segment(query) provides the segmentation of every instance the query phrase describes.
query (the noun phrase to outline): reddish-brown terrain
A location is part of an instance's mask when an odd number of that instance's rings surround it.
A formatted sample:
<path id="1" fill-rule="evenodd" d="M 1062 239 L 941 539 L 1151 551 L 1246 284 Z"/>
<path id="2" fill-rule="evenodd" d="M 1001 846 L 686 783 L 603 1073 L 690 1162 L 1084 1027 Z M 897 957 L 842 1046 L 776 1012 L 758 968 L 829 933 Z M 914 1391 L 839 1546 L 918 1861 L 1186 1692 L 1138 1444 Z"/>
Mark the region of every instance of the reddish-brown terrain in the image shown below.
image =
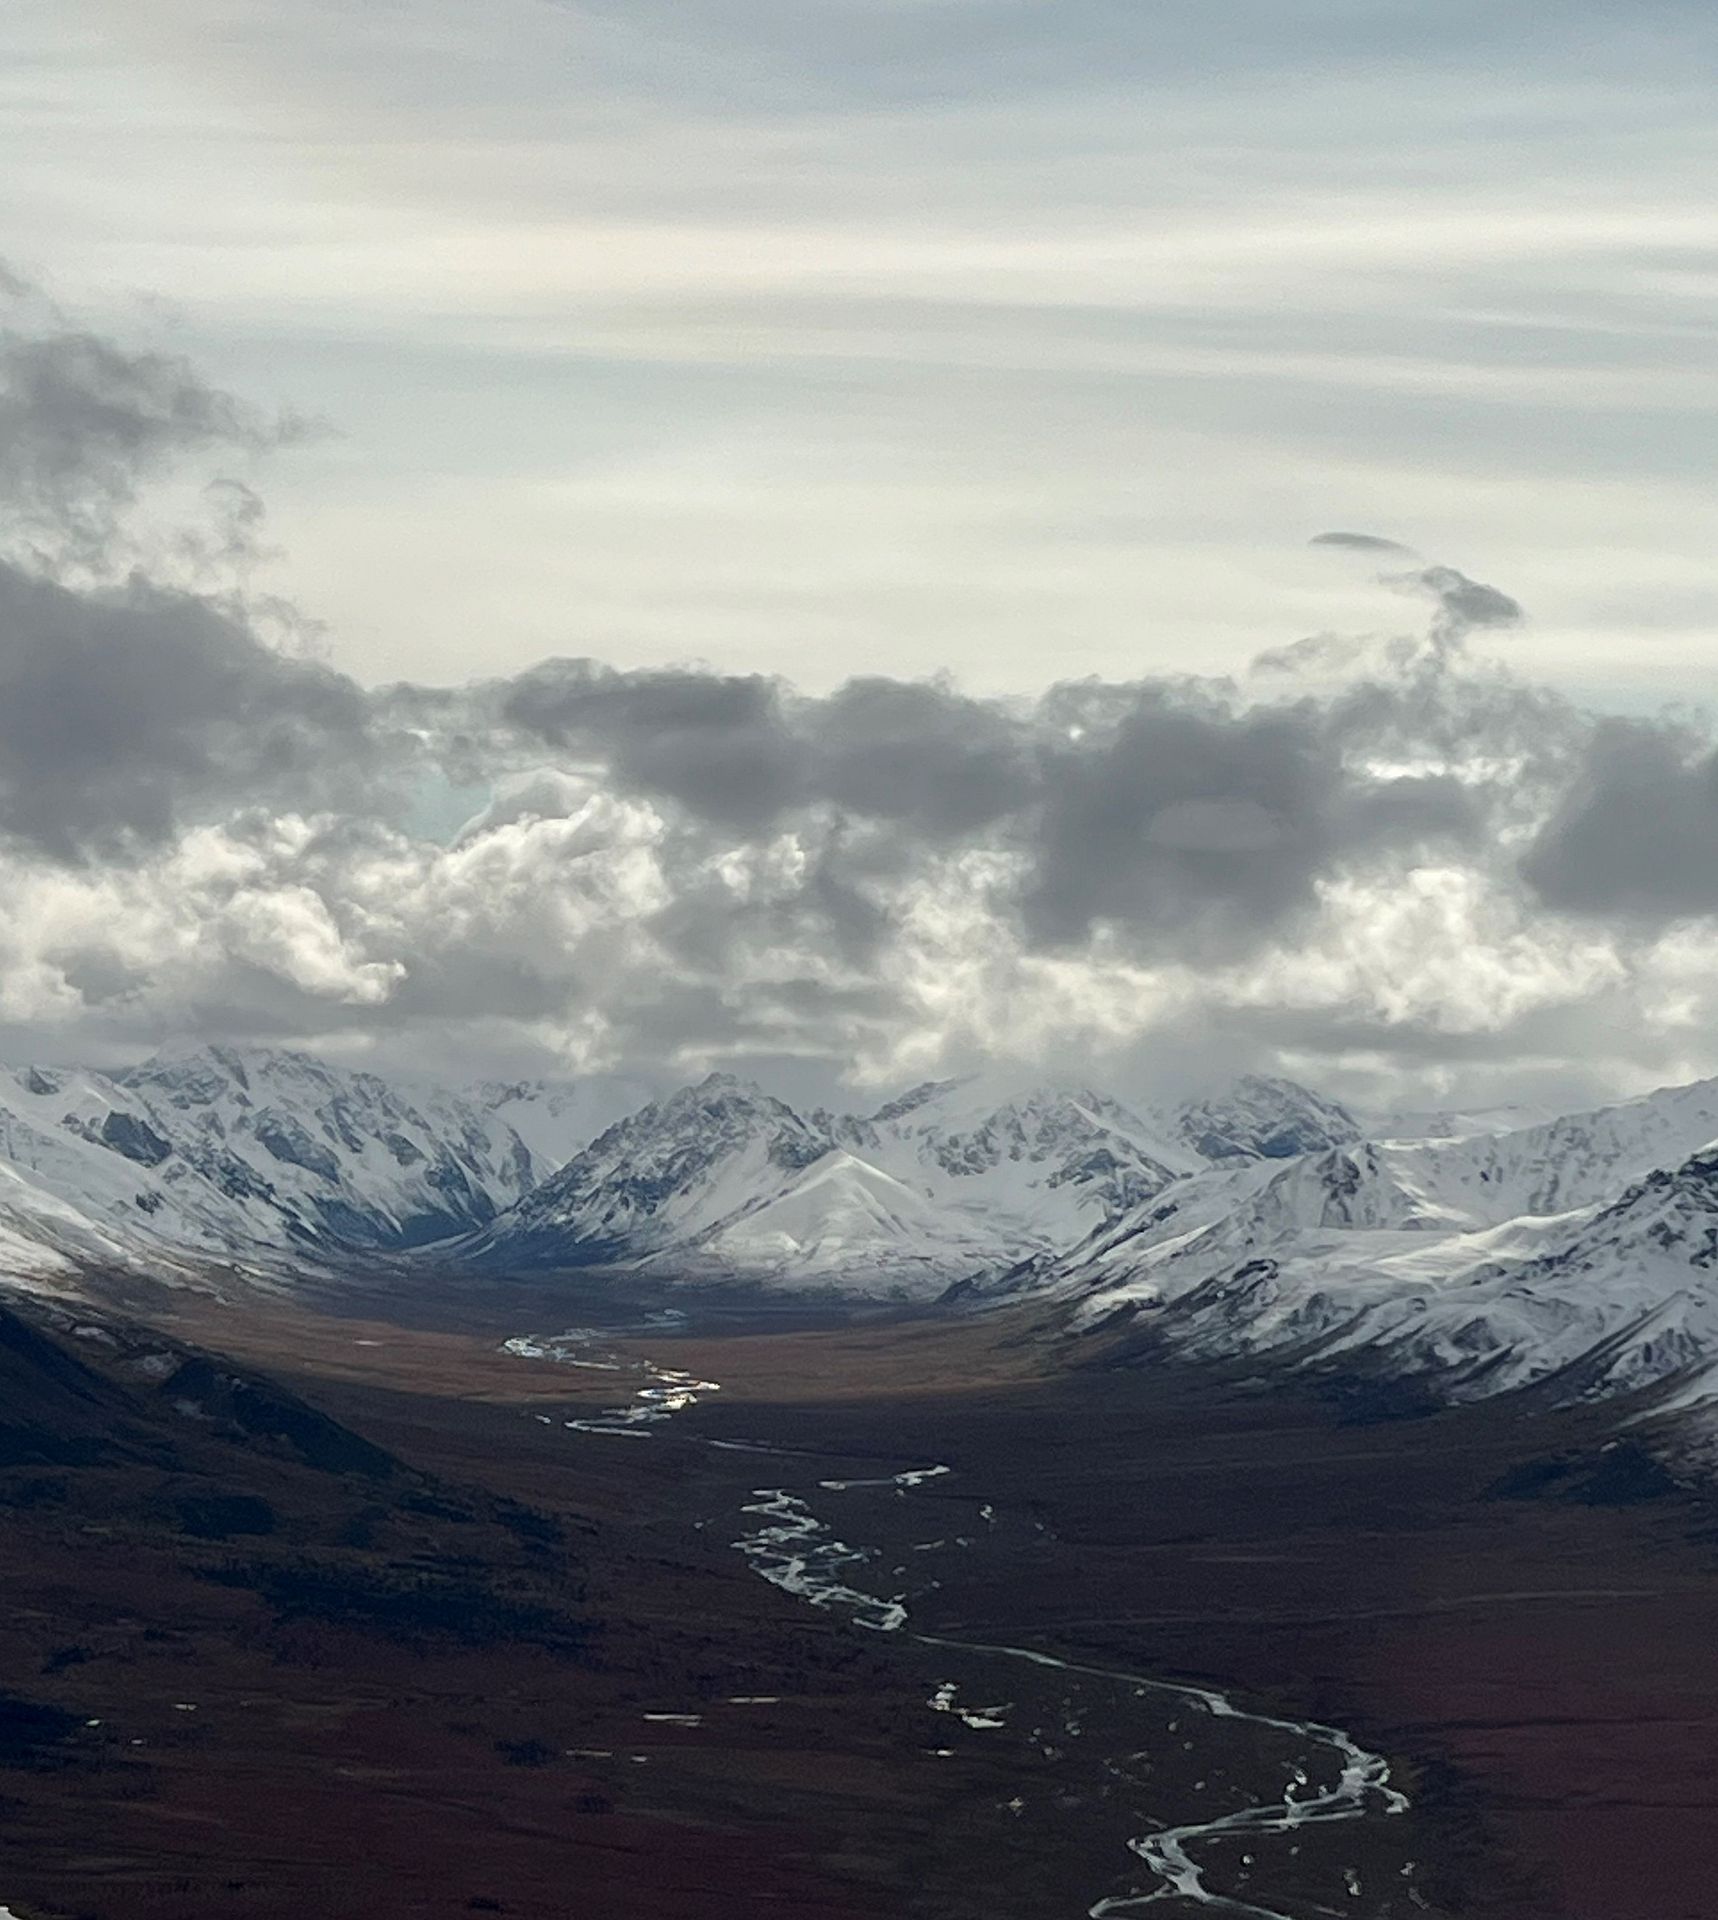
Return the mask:
<path id="1" fill-rule="evenodd" d="M 1339 1868 L 1361 1868 L 1368 1915 L 1422 1910 L 1569 1920 L 1708 1920 L 1718 1871 L 1718 1554 L 1709 1507 L 1612 1434 L 1612 1416 L 1519 1403 L 1387 1421 L 1343 1398 L 1115 1355 L 1074 1368 L 1023 1319 L 732 1332 L 616 1343 L 723 1386 L 647 1439 L 575 1432 L 563 1420 L 614 1399 L 614 1377 L 498 1353 L 503 1335 L 558 1324 L 479 1300 L 432 1332 L 297 1311 L 173 1306 L 115 1347 L 6 1319 L 0 1369 L 0 1901 L 28 1920 L 334 1915 L 695 1916 L 1076 1915 L 1127 1876 L 1116 1809 L 1028 1762 L 1007 1735 L 970 1733 L 925 1710 L 946 1662 L 905 1637 L 870 1634 L 759 1581 L 732 1547 L 753 1486 L 936 1461 L 954 1470 L 902 1498 L 854 1494 L 844 1512 L 889 1563 L 995 1507 L 996 1533 L 937 1556 L 913 1624 L 1216 1686 L 1277 1712 L 1332 1721 L 1391 1758 L 1415 1805 L 1401 1820 L 1326 1830 L 1297 1862 L 1260 1860 L 1259 1880 L 1318 1913 Z M 811 1450 L 796 1462 L 709 1448 L 709 1437 Z"/>

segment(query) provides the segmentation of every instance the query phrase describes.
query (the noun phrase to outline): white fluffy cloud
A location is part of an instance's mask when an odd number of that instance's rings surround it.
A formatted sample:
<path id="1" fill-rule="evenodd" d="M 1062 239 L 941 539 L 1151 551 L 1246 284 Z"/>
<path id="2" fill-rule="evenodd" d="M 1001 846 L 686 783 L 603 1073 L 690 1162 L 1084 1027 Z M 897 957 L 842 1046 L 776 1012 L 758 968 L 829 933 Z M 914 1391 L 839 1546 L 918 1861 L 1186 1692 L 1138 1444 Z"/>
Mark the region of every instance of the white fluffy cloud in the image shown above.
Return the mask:
<path id="1" fill-rule="evenodd" d="M 842 951 L 815 898 L 827 849 L 799 831 L 688 848 L 660 810 L 636 800 L 570 792 L 568 812 L 479 818 L 449 845 L 332 817 L 243 818 L 193 829 L 147 860 L 124 867 L 65 867 L 15 849 L 0 862 L 0 1021 L 55 1055 L 139 1049 L 174 1031 L 222 1031 L 459 1059 L 478 1072 L 495 1046 L 563 1067 L 669 1078 L 722 1062 L 797 1063 L 827 1079 L 885 1084 L 1001 1058 L 1061 1071 L 1073 1063 L 1143 1084 L 1190 1070 L 1193 1057 L 1296 1067 L 1375 1098 L 1506 1097 L 1558 1076 L 1608 1088 L 1718 1066 L 1707 1037 L 1718 1024 L 1718 935 L 1708 922 L 1681 922 L 1653 937 L 1545 912 L 1504 872 L 1448 863 L 1362 867 L 1327 880 L 1293 928 L 1225 961 L 1198 963 L 1103 931 L 1073 950 L 1041 951 L 998 905 L 1017 883 L 1020 854 L 971 847 L 870 879 L 861 895 L 877 921 L 862 960 Z"/>
<path id="2" fill-rule="evenodd" d="M 280 613 L 249 596 L 241 554 L 193 541 L 197 577 L 146 570 L 132 521 L 149 483 L 255 447 L 263 428 L 187 365 L 52 331 L 0 341 L 0 409 L 26 450 L 0 471 L 14 541 L 0 550 L 0 1028 L 9 1052 L 113 1053 L 184 1031 L 291 1039 L 485 1067 L 496 1057 L 669 1078 L 724 1061 L 792 1067 L 804 1080 L 889 1082 L 1001 1057 L 1138 1084 L 1214 1065 L 1294 1065 L 1332 1084 L 1399 1099 L 1581 1079 L 1610 1087 L 1717 1066 L 1718 751 L 1697 722 L 1608 721 L 1469 656 L 1468 633 L 1523 618 L 1509 594 L 1365 535 L 1335 541 L 1421 599 L 1422 632 L 1277 653 L 1246 688 L 1204 677 L 1068 681 L 1029 696 L 977 698 L 945 678 L 856 677 L 823 694 L 766 676 L 557 659 L 487 682 L 368 688 L 267 638 Z M 245 494 L 245 539 L 255 538 L 261 502 Z"/>

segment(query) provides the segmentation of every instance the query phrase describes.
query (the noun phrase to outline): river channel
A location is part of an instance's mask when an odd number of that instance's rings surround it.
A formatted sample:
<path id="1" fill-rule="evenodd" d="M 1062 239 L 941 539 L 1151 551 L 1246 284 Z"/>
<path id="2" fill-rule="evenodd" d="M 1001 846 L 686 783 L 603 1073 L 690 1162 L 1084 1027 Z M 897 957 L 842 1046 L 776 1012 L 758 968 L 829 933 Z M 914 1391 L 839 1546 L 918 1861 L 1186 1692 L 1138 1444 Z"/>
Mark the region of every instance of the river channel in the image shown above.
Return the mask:
<path id="1" fill-rule="evenodd" d="M 934 1460 L 842 1477 L 817 1472 L 822 1456 L 752 1440 L 703 1438 L 703 1446 L 772 1461 L 771 1480 L 742 1497 L 731 1544 L 762 1579 L 861 1631 L 925 1649 L 939 1669 L 923 1700 L 930 1751 L 954 1759 L 969 1742 L 1005 1743 L 1018 1760 L 1017 1786 L 999 1810 L 1024 1838 L 1035 1820 L 1052 1821 L 1065 1848 L 1070 1819 L 1090 1828 L 1091 1887 L 1068 1889 L 1066 1913 L 1094 1920 L 1215 1912 L 1247 1920 L 1319 1920 L 1334 1913 L 1378 1920 L 1429 1912 L 1411 1859 L 1379 1840 L 1378 1828 L 1409 1809 L 1389 1762 L 1335 1725 L 1264 1711 L 1219 1691 L 1029 1645 L 944 1630 L 941 1604 L 950 1562 L 986 1564 L 999 1584 L 1028 1559 L 1041 1566 L 1060 1549 L 1045 1523 L 1010 1512 L 1005 1490 L 967 1487 L 950 1467 Z M 554 1336 L 521 1336 L 506 1343 L 509 1352 L 616 1374 L 615 1405 L 558 1422 L 580 1435 L 645 1439 L 721 1389 L 687 1371 L 617 1356 L 600 1330 L 578 1329 Z"/>

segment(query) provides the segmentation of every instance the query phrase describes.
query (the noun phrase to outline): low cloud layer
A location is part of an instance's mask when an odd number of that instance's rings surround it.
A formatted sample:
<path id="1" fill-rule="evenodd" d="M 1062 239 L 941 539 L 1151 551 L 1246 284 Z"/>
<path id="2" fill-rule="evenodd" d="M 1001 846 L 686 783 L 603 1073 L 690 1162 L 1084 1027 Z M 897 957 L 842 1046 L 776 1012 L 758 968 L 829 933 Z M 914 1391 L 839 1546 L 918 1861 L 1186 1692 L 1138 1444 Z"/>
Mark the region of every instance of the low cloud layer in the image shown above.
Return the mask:
<path id="1" fill-rule="evenodd" d="M 827 695 L 702 667 L 625 671 L 577 657 L 467 686 L 365 686 L 279 642 L 281 614 L 245 588 L 262 506 L 242 470 L 284 432 L 175 361 L 61 328 L 39 314 L 0 342 L 0 899 L 0 1031 L 11 1050 L 112 1055 L 188 1030 L 393 1051 L 478 1069 L 494 1061 L 672 1077 L 724 1060 L 882 1082 L 998 1057 L 1145 1083 L 1199 1064 L 1284 1066 L 1367 1095 L 1496 1096 L 1553 1081 L 1619 1085 L 1708 1068 L 1718 905 L 1718 763 L 1709 733 L 1689 721 L 1605 720 L 1468 657 L 1468 634 L 1523 622 L 1513 597 L 1375 535 L 1322 535 L 1431 604 L 1419 630 L 1349 646 L 1280 650 L 1254 684 L 1192 678 L 1062 682 L 1029 699 L 979 699 L 946 681 L 856 677 Z M 160 478 L 215 484 L 210 528 L 165 541 L 140 518 Z"/>

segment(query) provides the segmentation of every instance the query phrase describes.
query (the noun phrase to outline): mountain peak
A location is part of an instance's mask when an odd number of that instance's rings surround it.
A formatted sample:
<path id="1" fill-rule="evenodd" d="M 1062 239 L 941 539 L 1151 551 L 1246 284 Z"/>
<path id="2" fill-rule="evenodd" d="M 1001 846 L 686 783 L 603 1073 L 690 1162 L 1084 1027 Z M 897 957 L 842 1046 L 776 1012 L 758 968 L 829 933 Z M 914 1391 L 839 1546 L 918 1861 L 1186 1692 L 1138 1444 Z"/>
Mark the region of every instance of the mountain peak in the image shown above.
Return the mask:
<path id="1" fill-rule="evenodd" d="M 575 1266 L 643 1254 L 707 1229 L 783 1176 L 813 1164 L 836 1145 L 828 1128 L 807 1118 L 748 1079 L 717 1071 L 616 1121 L 533 1190 L 475 1249 L 485 1259 Z"/>
<path id="2" fill-rule="evenodd" d="M 925 1080 L 890 1100 L 866 1117 L 871 1124 L 881 1125 L 902 1119 L 921 1108 L 946 1096 L 964 1084 L 961 1079 Z"/>
<path id="3" fill-rule="evenodd" d="M 76 1097 L 52 1118 L 58 1127 L 160 1176 L 125 1201 L 163 1234 L 177 1232 L 188 1244 L 233 1250 L 410 1247 L 479 1227 L 518 1198 L 533 1176 L 529 1156 L 512 1130 L 472 1102 L 427 1088 L 421 1096 L 298 1050 L 175 1043 L 119 1075 L 84 1075 Z M 91 1167 L 92 1194 L 105 1193 L 107 1169 Z"/>
<path id="4" fill-rule="evenodd" d="M 1285 1077 L 1247 1073 L 1217 1095 L 1184 1103 L 1172 1118 L 1181 1141 L 1208 1162 L 1283 1159 L 1358 1142 L 1363 1136 L 1359 1123 L 1346 1108 Z"/>
<path id="5" fill-rule="evenodd" d="M 343 1071 L 311 1053 L 292 1049 L 182 1040 L 165 1043 L 145 1060 L 113 1076 L 120 1084 L 139 1087 L 156 1086 L 200 1089 L 206 1096 L 219 1086 L 230 1086 L 250 1094 L 254 1081 L 286 1078 L 332 1086 Z"/>
<path id="6" fill-rule="evenodd" d="M 757 1081 L 728 1070 L 712 1070 L 699 1081 L 680 1091 L 689 1095 L 724 1094 L 737 1095 L 760 1101 L 772 1099 Z"/>
<path id="7" fill-rule="evenodd" d="M 797 1111 L 753 1080 L 727 1071 L 716 1071 L 660 1100 L 649 1102 L 621 1125 L 636 1121 L 646 1124 L 696 1124 L 703 1116 L 720 1115 L 729 1123 L 743 1119 L 759 1125 L 802 1127 L 807 1124 Z"/>

